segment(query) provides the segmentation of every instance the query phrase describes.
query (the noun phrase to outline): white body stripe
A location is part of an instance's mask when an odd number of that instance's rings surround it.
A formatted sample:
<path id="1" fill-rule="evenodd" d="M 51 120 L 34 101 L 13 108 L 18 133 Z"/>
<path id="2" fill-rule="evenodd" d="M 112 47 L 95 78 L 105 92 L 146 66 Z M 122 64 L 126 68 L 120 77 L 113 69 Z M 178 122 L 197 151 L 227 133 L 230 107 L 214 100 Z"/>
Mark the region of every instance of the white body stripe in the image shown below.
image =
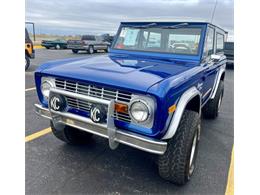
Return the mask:
<path id="1" fill-rule="evenodd" d="M 221 66 L 219 72 L 218 70 L 218 74 L 216 76 L 215 81 L 213 86 L 213 90 L 212 90 L 210 98 L 213 99 L 215 98 L 213 97 L 215 97 L 218 86 L 223 72 L 225 72 L 225 64 Z"/>

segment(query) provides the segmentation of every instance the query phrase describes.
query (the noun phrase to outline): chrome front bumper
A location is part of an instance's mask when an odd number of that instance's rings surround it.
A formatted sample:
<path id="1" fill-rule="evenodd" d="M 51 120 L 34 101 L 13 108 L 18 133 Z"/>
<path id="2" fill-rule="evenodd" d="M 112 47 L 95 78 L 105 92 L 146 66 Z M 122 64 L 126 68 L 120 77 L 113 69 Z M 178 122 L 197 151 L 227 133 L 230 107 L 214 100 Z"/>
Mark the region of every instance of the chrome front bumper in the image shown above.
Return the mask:
<path id="1" fill-rule="evenodd" d="M 41 116 L 51 120 L 55 123 L 60 123 L 77 128 L 83 131 L 89 132 L 94 134 L 109 139 L 109 145 L 111 149 L 115 149 L 118 145 L 120 143 L 151 153 L 163 155 L 167 148 L 167 142 L 150 138 L 126 131 L 115 127 L 113 119 L 109 113 L 113 112 L 114 105 L 112 101 L 107 101 L 108 107 L 108 115 L 107 124 L 94 123 L 91 119 L 77 115 L 66 112 L 58 112 L 45 108 L 39 104 L 35 104 L 35 110 L 37 114 Z M 70 95 L 76 95 L 71 93 L 53 89 L 52 91 L 69 94 Z M 94 101 L 93 98 L 84 96 L 83 98 L 88 99 Z"/>

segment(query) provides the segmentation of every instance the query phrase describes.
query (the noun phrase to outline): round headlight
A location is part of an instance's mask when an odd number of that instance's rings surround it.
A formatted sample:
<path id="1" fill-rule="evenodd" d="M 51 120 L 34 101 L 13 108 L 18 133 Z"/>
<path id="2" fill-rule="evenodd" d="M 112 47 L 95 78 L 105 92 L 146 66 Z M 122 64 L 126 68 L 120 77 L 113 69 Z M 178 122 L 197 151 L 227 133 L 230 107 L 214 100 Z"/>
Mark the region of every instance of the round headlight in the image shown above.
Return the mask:
<path id="1" fill-rule="evenodd" d="M 130 108 L 130 113 L 133 119 L 137 121 L 138 122 L 143 122 L 147 120 L 149 116 L 150 112 L 149 111 L 148 105 L 141 101 L 137 101 L 133 102 Z"/>
<path id="2" fill-rule="evenodd" d="M 53 87 L 52 83 L 49 81 L 45 80 L 41 85 L 41 91 L 43 95 L 46 99 L 48 99 L 51 86 L 52 87 Z"/>

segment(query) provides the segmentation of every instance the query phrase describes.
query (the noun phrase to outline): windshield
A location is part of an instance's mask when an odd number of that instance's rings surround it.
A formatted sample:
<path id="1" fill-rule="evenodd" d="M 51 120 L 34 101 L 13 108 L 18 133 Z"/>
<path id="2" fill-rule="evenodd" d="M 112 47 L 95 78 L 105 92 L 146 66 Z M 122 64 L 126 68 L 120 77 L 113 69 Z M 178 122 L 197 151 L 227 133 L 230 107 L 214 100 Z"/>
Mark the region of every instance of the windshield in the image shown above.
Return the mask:
<path id="1" fill-rule="evenodd" d="M 115 49 L 129 50 L 144 51 L 166 53 L 180 54 L 193 55 L 198 55 L 198 48 L 200 40 L 201 34 L 201 28 L 196 27 L 170 28 L 164 27 L 166 28 L 160 27 L 145 28 L 139 27 L 141 28 L 135 27 L 122 27 L 114 46 Z"/>

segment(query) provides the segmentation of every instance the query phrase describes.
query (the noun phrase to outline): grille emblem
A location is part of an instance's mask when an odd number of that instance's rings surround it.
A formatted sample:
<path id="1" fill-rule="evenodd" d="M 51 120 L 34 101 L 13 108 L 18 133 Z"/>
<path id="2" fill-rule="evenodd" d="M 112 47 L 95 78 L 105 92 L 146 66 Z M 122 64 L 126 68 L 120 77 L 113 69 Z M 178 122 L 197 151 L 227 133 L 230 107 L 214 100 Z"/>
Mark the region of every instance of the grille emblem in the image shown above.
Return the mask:
<path id="1" fill-rule="evenodd" d="M 49 103 L 50 108 L 55 111 L 64 111 L 64 110 L 66 107 L 66 101 L 64 97 L 58 94 L 50 94 Z"/>
<path id="2" fill-rule="evenodd" d="M 92 106 L 90 110 L 90 117 L 93 122 L 97 123 L 101 123 L 105 122 L 106 118 L 106 108 L 105 110 L 104 106 L 100 105 L 92 105 Z"/>
<path id="3" fill-rule="evenodd" d="M 57 110 L 61 109 L 60 108 L 60 104 L 59 106 L 60 102 L 60 99 L 57 97 L 53 97 L 51 100 L 51 105 L 52 109 Z"/>

